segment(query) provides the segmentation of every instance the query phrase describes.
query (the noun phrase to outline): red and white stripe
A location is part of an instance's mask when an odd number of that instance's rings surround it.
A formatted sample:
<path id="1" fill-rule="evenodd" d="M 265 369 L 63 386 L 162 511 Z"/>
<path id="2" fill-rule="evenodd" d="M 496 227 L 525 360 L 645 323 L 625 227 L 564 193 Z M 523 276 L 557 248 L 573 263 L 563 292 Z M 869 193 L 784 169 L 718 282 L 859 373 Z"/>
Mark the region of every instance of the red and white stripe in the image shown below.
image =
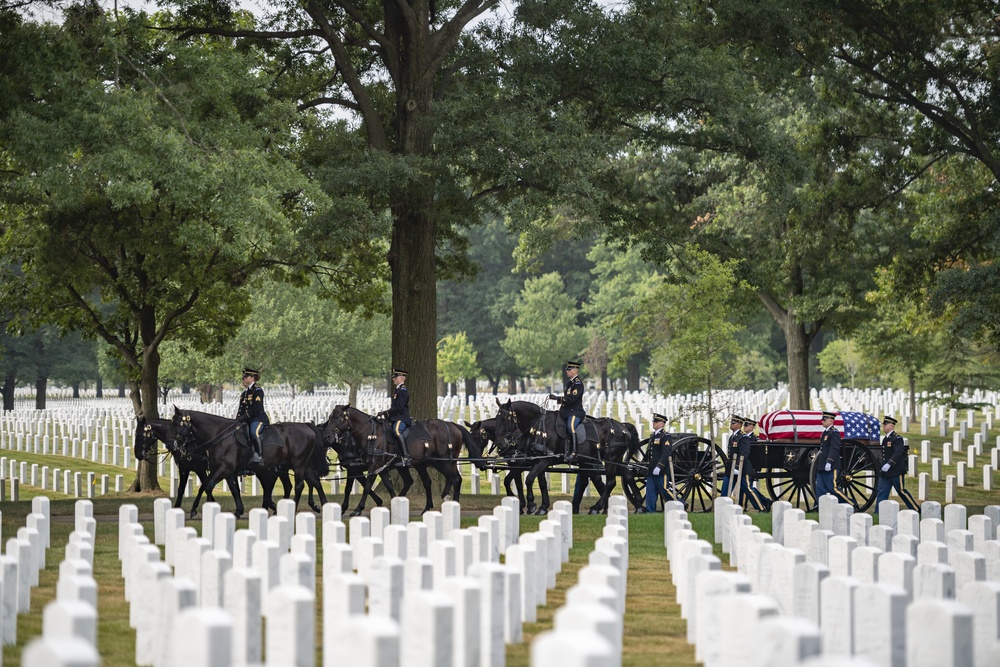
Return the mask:
<path id="1" fill-rule="evenodd" d="M 820 440 L 824 428 L 821 422 L 823 411 L 809 410 L 783 410 L 764 414 L 759 420 L 760 436 L 761 440 L 796 440 Z M 834 425 L 843 437 L 844 425 L 842 416 L 838 415 L 834 421 Z"/>

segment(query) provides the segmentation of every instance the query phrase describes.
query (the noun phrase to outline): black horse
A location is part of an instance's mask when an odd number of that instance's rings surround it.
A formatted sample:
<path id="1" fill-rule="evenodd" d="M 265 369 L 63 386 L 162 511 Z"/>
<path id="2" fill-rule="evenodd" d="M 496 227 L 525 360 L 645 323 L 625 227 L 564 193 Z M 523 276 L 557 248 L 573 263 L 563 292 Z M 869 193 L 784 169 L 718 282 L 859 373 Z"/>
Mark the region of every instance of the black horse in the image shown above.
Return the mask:
<path id="1" fill-rule="evenodd" d="M 361 448 L 368 465 L 368 472 L 361 499 L 352 514 L 357 516 L 364 510 L 367 498 L 376 476 L 391 467 L 414 467 L 423 484 L 426 498 L 424 512 L 433 509 L 433 494 L 427 468 L 431 465 L 446 478 L 441 497 L 459 499 L 462 480 L 457 461 L 464 444 L 477 468 L 485 467 L 481 449 L 465 428 L 452 422 L 436 419 L 417 421 L 407 431 L 405 456 L 397 453 L 399 444 L 383 422 L 349 405 L 341 405 L 334 408 L 325 426 L 327 442 L 349 433 L 357 443 L 366 443 Z M 388 492 L 393 493 L 391 482 L 387 482 Z M 404 486 L 403 493 L 409 489 Z"/>
<path id="2" fill-rule="evenodd" d="M 250 453 L 249 445 L 238 440 L 243 436 L 239 424 L 232 419 L 198 411 L 182 410 L 176 407 L 172 421 L 175 429 L 175 447 L 188 455 L 204 451 L 208 455 L 210 475 L 204 486 L 209 492 L 223 479 L 228 481 L 236 506 L 234 513 L 238 518 L 242 516 L 244 508 L 236 479 L 239 472 L 247 468 L 260 477 L 274 476 L 273 470 L 281 467 L 290 468 L 295 472 L 295 504 L 299 502 L 305 483 L 318 493 L 321 505 L 327 503 L 320 478 L 328 469 L 322 435 L 314 424 L 289 422 L 273 425 L 262 433 L 262 463 L 248 468 L 246 464 Z M 272 502 L 265 498 L 265 508 L 276 510 Z M 321 508 L 309 503 L 314 511 L 320 512 Z"/>
<path id="3" fill-rule="evenodd" d="M 540 407 L 530 402 L 509 400 L 501 405 L 498 400 L 497 426 L 497 439 L 507 445 L 516 445 L 527 435 L 531 437 L 527 456 L 531 466 L 525 480 L 527 501 L 530 506 L 534 502 L 532 487 L 535 479 L 541 477 L 549 467 L 563 460 L 566 440 L 564 432 L 566 426 L 556 411 L 542 411 Z M 586 471 L 599 468 L 602 462 L 597 429 L 591 424 L 593 420 L 584 420 L 586 438 L 576 446 L 578 465 Z M 547 514 L 550 504 L 547 488 L 541 488 L 541 504 L 534 513 L 538 515 Z M 531 415 L 537 415 L 532 422 Z"/>
<path id="4" fill-rule="evenodd" d="M 621 475 L 625 494 L 635 508 L 641 507 L 645 500 L 635 481 L 634 472 L 627 462 L 638 455 L 641 443 L 636 427 L 630 423 L 617 421 L 611 418 L 594 418 L 592 420 L 597 429 L 599 441 L 599 447 L 604 464 L 605 483 L 603 492 L 597 504 L 591 508 L 591 513 L 606 512 L 610 496 L 616 485 L 616 478 Z"/>
<path id="5" fill-rule="evenodd" d="M 207 491 L 205 485 L 209 476 L 207 455 L 203 452 L 199 455 L 188 455 L 177 450 L 174 445 L 175 429 L 171 420 L 155 418 L 147 420 L 144 416 L 138 418 L 134 440 L 134 453 L 137 460 L 145 458 L 147 452 L 158 447 L 157 442 L 162 442 L 172 457 L 179 473 L 177 492 L 173 507 L 180 509 L 190 474 L 194 473 L 199 477 L 200 485 L 194 501 L 194 508 L 198 507 L 202 494 Z M 282 482 L 285 499 L 290 497 L 292 484 L 286 468 L 277 472 L 277 476 Z M 261 478 L 265 499 L 270 500 L 275 480 L 271 475 Z M 207 500 L 211 502 L 216 501 L 210 492 L 206 492 Z M 189 518 L 195 518 L 197 513 L 195 508 Z"/>
<path id="6" fill-rule="evenodd" d="M 537 508 L 534 503 L 528 504 L 524 494 L 524 488 L 522 474 L 530 470 L 532 462 L 520 453 L 528 448 L 527 433 L 522 442 L 515 444 L 500 442 L 496 436 L 497 422 L 496 417 L 472 423 L 465 422 L 472 438 L 478 440 L 477 444 L 490 461 L 489 454 L 496 448 L 496 459 L 502 460 L 506 474 L 503 482 L 507 496 L 516 496 L 519 500 L 521 514 L 532 514 Z M 547 486 L 546 476 L 542 476 L 538 478 L 539 487 Z M 511 487 L 516 487 L 516 491 Z"/>
<path id="7" fill-rule="evenodd" d="M 349 508 L 350 497 L 355 481 L 371 496 L 377 507 L 384 504 L 382 499 L 373 488 L 366 488 L 368 464 L 363 452 L 362 443 L 356 442 L 353 435 L 347 430 L 342 432 L 329 427 L 330 419 L 317 425 L 326 446 L 334 450 L 337 455 L 337 464 L 346 470 L 347 474 L 344 491 L 344 497 L 341 507 Z M 398 470 L 404 481 L 404 488 L 408 488 L 413 481 L 407 469 L 402 468 Z M 387 471 L 382 471 L 382 478 L 388 489 L 392 492 L 392 482 Z"/>

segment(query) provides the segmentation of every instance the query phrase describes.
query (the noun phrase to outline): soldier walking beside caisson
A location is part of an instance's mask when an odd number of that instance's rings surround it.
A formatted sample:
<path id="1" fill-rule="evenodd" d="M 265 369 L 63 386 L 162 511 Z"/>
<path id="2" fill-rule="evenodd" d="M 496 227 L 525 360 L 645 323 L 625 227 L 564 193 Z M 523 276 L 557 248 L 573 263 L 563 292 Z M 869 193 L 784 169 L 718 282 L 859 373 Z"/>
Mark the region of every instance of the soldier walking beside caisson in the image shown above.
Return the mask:
<path id="1" fill-rule="evenodd" d="M 733 471 L 733 466 L 737 459 L 743 418 L 733 413 L 730 422 L 730 435 L 727 445 L 727 451 L 728 463 L 725 468 L 722 488 L 721 492 L 722 496 L 729 496 L 729 493 Z"/>
<path id="2" fill-rule="evenodd" d="M 768 511 L 770 507 L 770 501 L 764 498 L 760 491 L 749 484 L 756 476 L 756 472 L 750 460 L 751 447 L 757 440 L 754 431 L 757 421 L 744 417 L 741 433 L 737 436 L 738 442 L 738 458 L 740 485 L 740 504 L 747 502 L 749 506 L 758 511 Z"/>
<path id="3" fill-rule="evenodd" d="M 919 511 L 918 505 L 908 490 L 905 489 L 904 478 L 906 473 L 908 448 L 902 436 L 894 430 L 897 423 L 895 418 L 885 415 L 882 424 L 885 435 L 881 445 L 881 457 L 882 463 L 878 485 L 876 505 L 876 514 L 878 510 L 878 503 L 889 498 L 890 492 L 894 488 L 908 509 Z"/>
<path id="4" fill-rule="evenodd" d="M 837 488 L 837 477 L 841 460 L 841 437 L 834 424 L 837 414 L 836 412 L 823 411 L 821 422 L 825 429 L 820 440 L 820 447 L 817 458 L 817 465 L 815 489 L 817 501 L 823 495 L 832 494 L 836 496 L 839 502 L 851 504 L 849 499 Z"/>
<path id="5" fill-rule="evenodd" d="M 666 420 L 665 416 L 655 413 L 652 417 L 652 426 L 654 430 L 649 439 L 647 446 L 647 458 L 648 468 L 645 492 L 645 505 L 640 513 L 655 513 L 659 497 L 667 501 L 676 499 L 671 467 L 672 446 L 665 428 Z M 664 478 L 665 474 L 668 478 L 665 484 Z"/>

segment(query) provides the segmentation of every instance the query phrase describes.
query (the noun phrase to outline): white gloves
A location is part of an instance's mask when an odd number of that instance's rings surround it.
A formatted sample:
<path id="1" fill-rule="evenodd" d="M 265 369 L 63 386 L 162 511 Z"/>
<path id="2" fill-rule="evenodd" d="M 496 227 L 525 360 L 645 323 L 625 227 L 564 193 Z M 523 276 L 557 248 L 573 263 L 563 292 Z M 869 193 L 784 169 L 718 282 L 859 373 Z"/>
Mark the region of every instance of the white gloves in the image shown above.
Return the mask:
<path id="1" fill-rule="evenodd" d="M 661 467 L 657 466 L 653 468 L 652 472 L 653 476 L 659 476 L 661 472 Z"/>
<path id="2" fill-rule="evenodd" d="M 830 472 L 832 469 L 832 464 L 831 462 L 827 462 L 825 465 L 824 471 L 826 472 Z"/>
<path id="3" fill-rule="evenodd" d="M 882 466 L 881 471 L 884 473 L 889 471 L 890 465 L 891 464 L 887 463 Z"/>

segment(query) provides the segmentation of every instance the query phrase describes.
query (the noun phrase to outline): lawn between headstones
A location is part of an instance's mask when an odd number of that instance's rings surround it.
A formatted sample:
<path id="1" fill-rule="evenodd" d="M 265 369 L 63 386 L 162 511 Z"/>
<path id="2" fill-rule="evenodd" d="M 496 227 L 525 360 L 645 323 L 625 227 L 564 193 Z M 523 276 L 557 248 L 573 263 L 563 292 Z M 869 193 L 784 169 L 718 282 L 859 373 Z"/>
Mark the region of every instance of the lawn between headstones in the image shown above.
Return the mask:
<path id="1" fill-rule="evenodd" d="M 693 651 L 684 639 L 684 626 L 680 618 L 663 548 L 663 514 L 630 516 L 630 561 L 628 603 L 626 610 L 623 665 L 639 664 L 694 665 Z M 140 519 L 152 535 L 153 495 L 123 495 L 118 497 L 94 499 L 93 515 L 98 520 L 94 559 L 94 577 L 98 583 L 98 645 L 104 666 L 135 664 L 135 633 L 129 626 L 129 608 L 124 599 L 124 586 L 117 554 L 117 531 L 118 507 L 125 502 L 138 506 Z M 548 593 L 546 606 L 538 610 L 538 622 L 524 625 L 524 642 L 507 647 L 507 664 L 513 667 L 527 666 L 529 660 L 531 639 L 541 631 L 551 628 L 555 611 L 564 603 L 567 589 L 574 584 L 605 524 L 605 516 L 576 515 L 574 519 L 575 535 L 573 552 L 558 577 L 556 589 Z M 42 631 L 42 610 L 55 596 L 59 557 L 73 529 L 75 499 L 55 499 L 51 501 L 52 527 L 52 550 L 48 566 L 41 574 L 39 587 L 33 588 L 31 612 L 18 618 L 18 644 L 4 648 L 5 664 L 20 664 L 22 648 Z M 499 503 L 500 497 L 472 496 L 463 499 L 462 527 L 475 525 L 478 516 Z M 31 502 L 4 503 L 3 510 L 4 534 L 11 535 L 31 511 Z M 316 612 L 317 664 L 322 664 L 319 653 L 322 624 L 322 596 L 317 596 Z M 544 517 L 521 517 L 521 532 L 534 531 Z M 317 561 L 317 591 L 322 584 L 322 555 L 320 551 Z M 244 518 L 236 527 L 246 528 L 249 523 Z M 201 522 L 197 520 L 186 524 L 197 528 Z"/>

